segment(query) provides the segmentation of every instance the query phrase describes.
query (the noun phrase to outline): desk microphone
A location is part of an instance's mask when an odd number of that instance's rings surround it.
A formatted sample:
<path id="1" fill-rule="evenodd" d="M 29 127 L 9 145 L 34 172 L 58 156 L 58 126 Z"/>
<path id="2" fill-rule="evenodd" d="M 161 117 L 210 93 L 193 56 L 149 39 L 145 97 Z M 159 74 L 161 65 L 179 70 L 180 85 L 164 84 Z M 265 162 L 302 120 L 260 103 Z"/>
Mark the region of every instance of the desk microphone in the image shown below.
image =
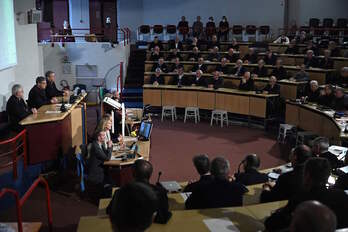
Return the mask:
<path id="1" fill-rule="evenodd" d="M 156 184 L 159 184 L 160 176 L 161 178 L 162 173 L 163 172 L 159 171 L 157 180 Z"/>

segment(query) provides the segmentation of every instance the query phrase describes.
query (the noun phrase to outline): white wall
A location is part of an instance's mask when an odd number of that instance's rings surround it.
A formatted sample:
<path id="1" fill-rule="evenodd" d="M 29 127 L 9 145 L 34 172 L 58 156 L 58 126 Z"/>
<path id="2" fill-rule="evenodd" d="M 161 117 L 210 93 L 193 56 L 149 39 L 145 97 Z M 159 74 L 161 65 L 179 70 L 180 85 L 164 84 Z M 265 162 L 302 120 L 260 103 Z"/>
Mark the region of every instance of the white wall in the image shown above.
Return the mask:
<path id="1" fill-rule="evenodd" d="M 80 1 L 74 0 L 69 0 L 69 19 L 71 27 L 72 28 L 90 28 L 89 15 L 89 0 L 78 0 Z M 89 33 L 89 30 L 83 31 L 79 30 L 72 32 L 75 34 L 84 34 Z"/>
<path id="2" fill-rule="evenodd" d="M 43 74 L 43 66 L 39 48 L 37 44 L 37 29 L 36 25 L 27 24 L 26 11 L 35 6 L 35 0 L 15 0 L 14 3 L 15 13 L 19 13 L 15 17 L 16 48 L 17 50 L 17 65 L 8 69 L 0 71 L 0 109 L 1 111 L 5 110 L 8 97 L 11 96 L 11 87 L 16 83 L 23 85 L 26 97 L 31 87 L 34 85 L 36 77 Z"/>
<path id="3" fill-rule="evenodd" d="M 289 5 L 290 7 L 289 12 L 289 22 L 295 20 L 298 26 L 301 25 L 308 25 L 309 18 L 318 18 L 322 20 L 324 18 L 333 18 L 335 22 L 337 18 L 348 18 L 348 0 L 289 0 Z"/>
<path id="4" fill-rule="evenodd" d="M 80 81 L 83 79 L 83 83 L 89 85 L 98 84 L 105 78 L 108 71 L 110 71 L 108 77 L 106 78 L 107 82 L 107 88 L 112 89 L 116 87 L 116 78 L 119 74 L 119 68 L 113 68 L 122 61 L 124 62 L 124 71 L 127 66 L 129 54 L 130 46 L 115 45 L 115 48 L 111 48 L 110 43 L 66 43 L 64 48 L 60 43 L 55 43 L 54 47 L 49 44 L 41 44 L 43 52 L 44 67 L 44 71 L 50 70 L 56 72 L 56 80 L 58 84 L 62 80 L 67 80 L 71 87 L 77 82 L 75 65 L 97 65 L 97 77 L 95 78 L 88 77 L 84 78 L 79 77 Z M 71 64 L 71 74 L 63 74 L 63 66 L 62 59 L 66 56 Z"/>

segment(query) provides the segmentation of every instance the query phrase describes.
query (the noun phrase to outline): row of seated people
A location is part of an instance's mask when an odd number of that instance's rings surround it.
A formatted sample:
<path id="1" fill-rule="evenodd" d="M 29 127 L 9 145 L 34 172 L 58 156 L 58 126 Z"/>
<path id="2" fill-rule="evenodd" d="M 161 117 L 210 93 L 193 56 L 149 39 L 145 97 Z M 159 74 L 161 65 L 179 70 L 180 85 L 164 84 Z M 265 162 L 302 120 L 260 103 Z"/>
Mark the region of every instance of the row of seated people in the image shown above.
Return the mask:
<path id="1" fill-rule="evenodd" d="M 66 89 L 62 90 L 58 90 L 55 83 L 55 73 L 51 71 L 47 71 L 45 77 L 40 76 L 36 78 L 36 84 L 32 88 L 29 93 L 27 102 L 24 99 L 24 94 L 23 87 L 19 84 L 13 85 L 12 89 L 12 93 L 11 97 L 7 100 L 6 110 L 8 114 L 9 118 L 10 125 L 12 130 L 16 131 L 20 131 L 24 128 L 18 124 L 19 122 L 26 117 L 31 114 L 37 114 L 37 109 L 44 105 L 49 104 L 53 104 L 58 102 L 57 97 L 64 96 L 69 94 L 69 90 Z"/>
<path id="2" fill-rule="evenodd" d="M 243 170 L 231 176 L 230 163 L 223 157 L 217 157 L 210 162 L 208 155 L 198 155 L 193 158 L 193 162 L 200 177 L 198 181 L 190 182 L 183 191 L 191 193 L 185 203 L 186 209 L 200 209 L 242 206 L 243 196 L 247 190 L 245 186 L 264 183 L 260 201 L 265 202 L 283 200 L 289 200 L 286 206 L 274 212 L 265 222 L 266 231 L 278 231 L 288 228 L 296 216 L 294 212 L 301 203 L 311 200 L 315 200 L 329 208 L 331 213 L 336 220 L 331 231 L 337 228 L 344 228 L 348 226 L 348 216 L 346 212 L 348 205 L 348 196 L 344 191 L 348 186 L 348 174 L 339 176 L 334 186 L 327 188 L 328 179 L 334 169 L 332 165 L 340 166 L 345 164 L 339 162 L 336 157 L 328 151 L 328 139 L 320 137 L 314 140 L 312 149 L 303 144 L 291 150 L 290 159 L 293 170 L 280 175 L 276 182 L 270 182 L 267 175 L 258 171 L 260 160 L 256 154 L 248 155 L 242 162 Z M 149 182 L 154 168 L 150 162 L 143 160 L 137 160 L 133 167 L 134 182 L 126 185 L 116 191 L 107 209 L 112 225 L 121 231 L 132 228 L 144 230 L 153 223 L 166 223 L 171 218 L 166 190 L 157 182 L 155 186 Z M 126 218 L 135 213 L 137 217 Z"/>
<path id="3" fill-rule="evenodd" d="M 167 50 L 171 51 L 175 50 L 180 51 L 192 51 L 196 48 L 201 51 L 205 50 L 210 51 L 216 47 L 221 51 L 221 45 L 216 35 L 213 35 L 211 41 L 206 41 L 200 40 L 195 37 L 189 42 L 182 42 L 178 36 L 175 40 L 169 40 L 168 43 Z M 320 48 L 325 48 L 323 49 L 329 50 L 330 57 L 340 57 L 344 56 L 344 55 L 340 47 L 333 41 L 328 42 L 328 44 L 324 46 L 320 46 L 316 44 L 311 40 L 307 41 L 306 46 L 304 47 L 299 47 L 297 42 L 294 38 L 288 45 L 288 46 L 284 53 L 287 54 L 306 54 L 307 50 L 312 50 L 317 57 L 320 53 Z M 165 50 L 162 42 L 156 36 L 153 41 L 148 46 L 148 50 L 153 51 L 157 46 L 161 52 Z M 228 43 L 228 49 L 232 48 L 237 51 L 239 51 L 239 44 L 234 38 L 229 45 Z"/>

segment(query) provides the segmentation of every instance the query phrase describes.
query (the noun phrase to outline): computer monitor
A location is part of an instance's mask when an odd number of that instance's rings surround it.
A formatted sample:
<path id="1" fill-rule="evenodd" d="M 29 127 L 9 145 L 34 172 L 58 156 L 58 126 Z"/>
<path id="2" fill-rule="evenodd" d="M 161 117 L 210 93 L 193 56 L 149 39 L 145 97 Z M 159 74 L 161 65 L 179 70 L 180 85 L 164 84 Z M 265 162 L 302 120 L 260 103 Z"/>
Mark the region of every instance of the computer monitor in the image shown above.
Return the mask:
<path id="1" fill-rule="evenodd" d="M 152 128 L 153 125 L 152 122 L 146 121 L 142 121 L 139 129 L 138 136 L 139 134 L 139 139 L 144 140 L 149 140 L 150 136 L 151 136 Z"/>

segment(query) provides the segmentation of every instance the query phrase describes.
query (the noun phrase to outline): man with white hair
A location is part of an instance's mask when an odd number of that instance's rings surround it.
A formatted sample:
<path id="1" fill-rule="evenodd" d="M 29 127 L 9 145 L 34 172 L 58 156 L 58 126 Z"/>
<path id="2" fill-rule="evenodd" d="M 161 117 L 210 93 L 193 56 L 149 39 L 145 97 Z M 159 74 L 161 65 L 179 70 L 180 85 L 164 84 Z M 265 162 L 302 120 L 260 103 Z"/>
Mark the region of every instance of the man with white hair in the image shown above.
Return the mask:
<path id="1" fill-rule="evenodd" d="M 207 87 L 207 82 L 205 78 L 203 77 L 202 76 L 203 72 L 201 70 L 197 70 L 196 72 L 196 76 L 193 81 L 192 86 L 198 86 Z"/>
<path id="2" fill-rule="evenodd" d="M 316 80 L 312 80 L 311 82 L 310 80 L 310 87 L 306 95 L 308 101 L 311 102 L 318 102 L 320 96 L 320 92 L 318 82 Z"/>
<path id="3" fill-rule="evenodd" d="M 306 54 L 306 57 L 304 59 L 304 63 L 307 69 L 308 68 L 313 68 L 318 67 L 318 62 L 315 56 L 314 55 L 314 51 L 312 50 L 308 50 Z"/>
<path id="4" fill-rule="evenodd" d="M 37 112 L 36 108 L 29 109 L 24 99 L 23 100 L 24 94 L 23 88 L 20 84 L 15 84 L 12 88 L 12 95 L 7 102 L 6 108 L 9 118 L 11 129 L 15 131 L 19 131 L 23 129 L 19 124 L 20 121 L 29 115 L 33 113 L 36 114 Z"/>
<path id="5" fill-rule="evenodd" d="M 336 84 L 344 88 L 348 86 L 348 67 L 342 67 L 340 71 L 339 75 L 337 79 Z"/>

